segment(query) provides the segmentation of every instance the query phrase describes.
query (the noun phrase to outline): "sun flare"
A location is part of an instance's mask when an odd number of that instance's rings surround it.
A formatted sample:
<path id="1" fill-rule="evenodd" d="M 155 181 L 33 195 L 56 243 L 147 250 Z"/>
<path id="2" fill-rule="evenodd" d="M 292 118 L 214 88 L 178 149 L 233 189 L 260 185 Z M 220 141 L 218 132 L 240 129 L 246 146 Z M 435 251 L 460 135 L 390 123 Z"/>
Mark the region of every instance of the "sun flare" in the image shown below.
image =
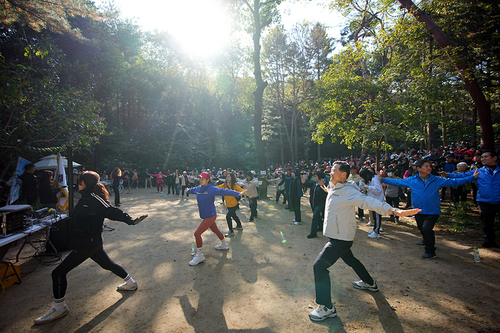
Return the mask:
<path id="1" fill-rule="evenodd" d="M 169 0 L 164 3 L 163 7 L 165 11 L 163 18 L 165 22 L 165 28 L 178 42 L 186 53 L 196 56 L 202 56 L 215 54 L 226 46 L 230 37 L 230 20 L 224 9 L 215 2 L 210 0 L 175 1 Z"/>

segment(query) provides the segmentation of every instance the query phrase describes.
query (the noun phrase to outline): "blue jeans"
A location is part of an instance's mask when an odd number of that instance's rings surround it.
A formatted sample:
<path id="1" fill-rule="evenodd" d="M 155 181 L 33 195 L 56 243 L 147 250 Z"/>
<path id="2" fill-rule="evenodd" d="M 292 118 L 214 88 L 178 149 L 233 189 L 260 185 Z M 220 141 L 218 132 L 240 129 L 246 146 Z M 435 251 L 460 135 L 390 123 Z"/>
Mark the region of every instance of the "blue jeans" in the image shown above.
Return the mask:
<path id="1" fill-rule="evenodd" d="M 354 241 L 345 241 L 334 239 L 330 239 L 330 241 L 325 245 L 313 264 L 316 298 L 316 303 L 320 305 L 324 305 L 330 308 L 333 304 L 331 298 L 331 283 L 328 268 L 331 267 L 340 257 L 349 266 L 354 270 L 361 280 L 371 285 L 375 282 L 374 281 L 364 266 L 352 253 L 351 248 Z"/>

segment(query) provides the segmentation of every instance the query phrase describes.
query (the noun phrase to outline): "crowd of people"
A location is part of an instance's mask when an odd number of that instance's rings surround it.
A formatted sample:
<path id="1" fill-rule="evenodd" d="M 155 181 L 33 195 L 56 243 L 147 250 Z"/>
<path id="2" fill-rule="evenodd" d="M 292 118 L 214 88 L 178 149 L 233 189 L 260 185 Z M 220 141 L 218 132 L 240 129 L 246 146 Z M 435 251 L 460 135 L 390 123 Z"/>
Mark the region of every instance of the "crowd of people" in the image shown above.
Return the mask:
<path id="1" fill-rule="evenodd" d="M 363 159 L 350 157 L 337 161 L 329 159 L 316 163 L 301 161 L 294 165 L 270 166 L 266 176 L 276 189 L 275 202 L 281 202 L 293 215 L 293 225 L 300 226 L 303 222 L 301 211 L 301 197 L 309 190 L 309 203 L 313 214 L 308 239 L 316 238 L 321 230 L 329 240 L 313 263 L 317 308 L 308 314 L 311 320 L 320 321 L 337 315 L 331 296 L 329 269 L 340 258 L 356 272 L 361 280 L 352 282 L 354 288 L 378 292 L 377 283 L 351 251 L 357 222 L 365 220 L 364 211 L 368 209 L 368 225 L 373 227 L 367 235 L 372 239 L 379 239 L 383 230 L 382 216 L 387 215 L 397 225 L 400 216 L 414 216 L 423 241 L 416 244 L 425 248 L 421 259 L 427 260 L 436 258 L 435 238 L 433 229 L 441 213 L 441 202 L 447 200 L 447 188 L 451 188 L 449 199 L 453 202 L 470 200 L 478 205 L 485 238 L 483 248 L 497 247 L 494 222 L 500 212 L 500 170 L 497 151 L 491 150 L 457 150 L 448 148 L 425 153 L 421 152 L 395 153 L 383 156 L 377 165 L 371 155 Z M 257 202 L 259 195 L 259 182 L 254 171 L 207 169 L 178 172 L 168 170 L 165 174 L 158 168 L 153 174 L 147 169 L 141 174 L 135 170 L 130 174 L 115 167 L 109 177 L 115 195 L 115 207 L 108 202 L 109 195 L 98 174 L 89 170 L 81 174 L 77 182 L 82 196 L 74 211 L 72 237 L 75 241 L 74 249 L 52 273 L 55 304 L 46 314 L 36 319 L 34 323 L 41 324 L 61 317 L 69 313 L 65 302 L 66 274 L 89 257 L 124 280 L 117 290 L 136 290 L 138 285 L 122 267 L 114 263 L 103 250 L 101 234 L 105 217 L 133 224 L 141 222 L 147 215 L 134 220 L 119 209 L 120 199 L 117 185 L 125 178 L 138 189 L 141 183 L 152 188 L 151 180 L 155 179 L 156 191 L 163 194 L 165 183 L 167 193 L 188 198 L 190 194 L 196 197 L 201 223 L 195 231 L 196 249 L 188 265 L 195 266 L 204 262 L 202 234 L 209 229 L 216 234 L 220 241 L 215 250 L 229 250 L 229 245 L 225 238 L 234 236 L 234 230 L 241 230 L 243 226 L 237 212 L 241 200 L 246 197 L 249 203 L 250 212 L 249 223 L 258 217 Z M 221 196 L 226 208 L 228 232 L 224 235 L 216 224 L 217 212 L 215 205 L 215 196 Z M 23 178 L 26 186 L 34 182 L 29 164 Z M 42 176 L 44 182 L 52 181 L 51 174 Z M 406 206 L 401 210 L 400 201 L 406 201 Z"/>

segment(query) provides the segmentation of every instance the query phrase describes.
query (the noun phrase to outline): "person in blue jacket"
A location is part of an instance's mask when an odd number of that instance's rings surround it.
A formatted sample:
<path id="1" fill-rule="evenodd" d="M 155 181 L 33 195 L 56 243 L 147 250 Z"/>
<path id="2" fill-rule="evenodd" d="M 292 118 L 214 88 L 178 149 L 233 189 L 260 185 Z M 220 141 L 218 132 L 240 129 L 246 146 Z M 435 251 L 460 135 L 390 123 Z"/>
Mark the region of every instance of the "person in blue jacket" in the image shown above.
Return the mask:
<path id="1" fill-rule="evenodd" d="M 229 248 L 222 233 L 218 228 L 215 222 L 217 216 L 214 202 L 215 196 L 230 196 L 237 197 L 246 193 L 246 190 L 241 192 L 215 187 L 210 181 L 210 174 L 207 172 L 202 172 L 200 176 L 200 185 L 196 187 L 188 189 L 187 193 L 196 195 L 200 216 L 203 220 L 194 233 L 197 249 L 196 254 L 193 259 L 189 262 L 189 265 L 194 266 L 206 260 L 202 252 L 202 240 L 201 235 L 209 228 L 214 232 L 221 241 L 222 242 L 214 247 L 218 250 L 228 250 Z"/>
<path id="2" fill-rule="evenodd" d="M 440 204 L 440 196 L 439 189 L 443 187 L 454 187 L 473 182 L 478 175 L 478 172 L 465 178 L 459 179 L 448 179 L 439 177 L 431 174 L 432 170 L 431 162 L 427 159 L 422 159 L 416 162 L 416 166 L 418 172 L 415 176 L 404 179 L 395 179 L 381 178 L 381 182 L 393 186 L 410 188 L 412 193 L 412 199 L 413 207 L 422 210 L 414 217 L 416 218 L 417 226 L 421 233 L 424 241 L 416 245 L 425 245 L 425 252 L 421 258 L 424 259 L 432 259 L 436 258 L 435 239 L 433 228 L 441 213 Z"/>
<path id="3" fill-rule="evenodd" d="M 484 150 L 481 156 L 481 162 L 484 166 L 478 169 L 479 174 L 475 183 L 478 189 L 476 200 L 479 208 L 481 222 L 482 222 L 485 241 L 482 246 L 486 248 L 497 247 L 494 224 L 496 215 L 500 215 L 500 168 L 497 164 L 498 155 L 496 151 L 492 150 Z M 451 178 L 460 178 L 467 177 L 474 173 L 474 169 L 466 173 L 452 173 L 442 172 L 441 175 L 450 177 Z"/>

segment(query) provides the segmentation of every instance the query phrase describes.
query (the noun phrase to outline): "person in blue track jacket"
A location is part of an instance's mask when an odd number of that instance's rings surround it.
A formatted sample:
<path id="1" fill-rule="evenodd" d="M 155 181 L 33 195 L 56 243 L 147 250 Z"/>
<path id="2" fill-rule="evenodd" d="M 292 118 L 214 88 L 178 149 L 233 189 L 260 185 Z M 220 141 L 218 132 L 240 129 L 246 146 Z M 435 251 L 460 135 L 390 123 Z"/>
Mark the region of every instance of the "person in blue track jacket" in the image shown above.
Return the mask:
<path id="1" fill-rule="evenodd" d="M 246 193 L 246 190 L 241 192 L 215 187 L 210 181 L 210 174 L 206 172 L 202 172 L 200 176 L 200 185 L 196 187 L 188 189 L 187 193 L 196 195 L 200 216 L 203 220 L 196 230 L 194 234 L 196 241 L 197 250 L 195 256 L 189 263 L 189 265 L 194 266 L 206 260 L 202 252 L 202 241 L 201 234 L 210 228 L 217 236 L 221 242 L 221 243 L 214 247 L 218 250 L 228 250 L 229 248 L 222 233 L 218 228 L 215 222 L 217 216 L 214 202 L 215 196 L 230 196 L 237 197 Z"/>
<path id="2" fill-rule="evenodd" d="M 482 246 L 486 248 L 497 247 L 494 224 L 496 215 L 500 215 L 500 168 L 498 165 L 498 155 L 496 151 L 490 150 L 484 150 L 481 156 L 481 162 L 484 167 L 477 169 L 479 174 L 475 184 L 478 187 L 477 198 L 476 198 L 480 213 L 480 218 L 482 223 L 485 240 Z M 453 173 L 442 172 L 441 175 L 450 177 L 451 178 L 460 178 L 467 177 L 474 173 L 474 169 L 466 173 Z"/>
<path id="3" fill-rule="evenodd" d="M 404 179 L 392 179 L 380 177 L 382 183 L 393 186 L 410 188 L 412 193 L 412 199 L 413 207 L 422 210 L 415 216 L 418 228 L 422 234 L 423 242 L 416 244 L 425 246 L 425 252 L 421 258 L 424 259 L 436 259 L 435 237 L 433 229 L 441 213 L 439 189 L 443 187 L 454 187 L 466 184 L 475 180 L 479 176 L 477 172 L 465 178 L 459 179 L 448 179 L 436 176 L 432 174 L 432 166 L 429 160 L 423 159 L 416 162 L 417 172 L 415 176 Z"/>

